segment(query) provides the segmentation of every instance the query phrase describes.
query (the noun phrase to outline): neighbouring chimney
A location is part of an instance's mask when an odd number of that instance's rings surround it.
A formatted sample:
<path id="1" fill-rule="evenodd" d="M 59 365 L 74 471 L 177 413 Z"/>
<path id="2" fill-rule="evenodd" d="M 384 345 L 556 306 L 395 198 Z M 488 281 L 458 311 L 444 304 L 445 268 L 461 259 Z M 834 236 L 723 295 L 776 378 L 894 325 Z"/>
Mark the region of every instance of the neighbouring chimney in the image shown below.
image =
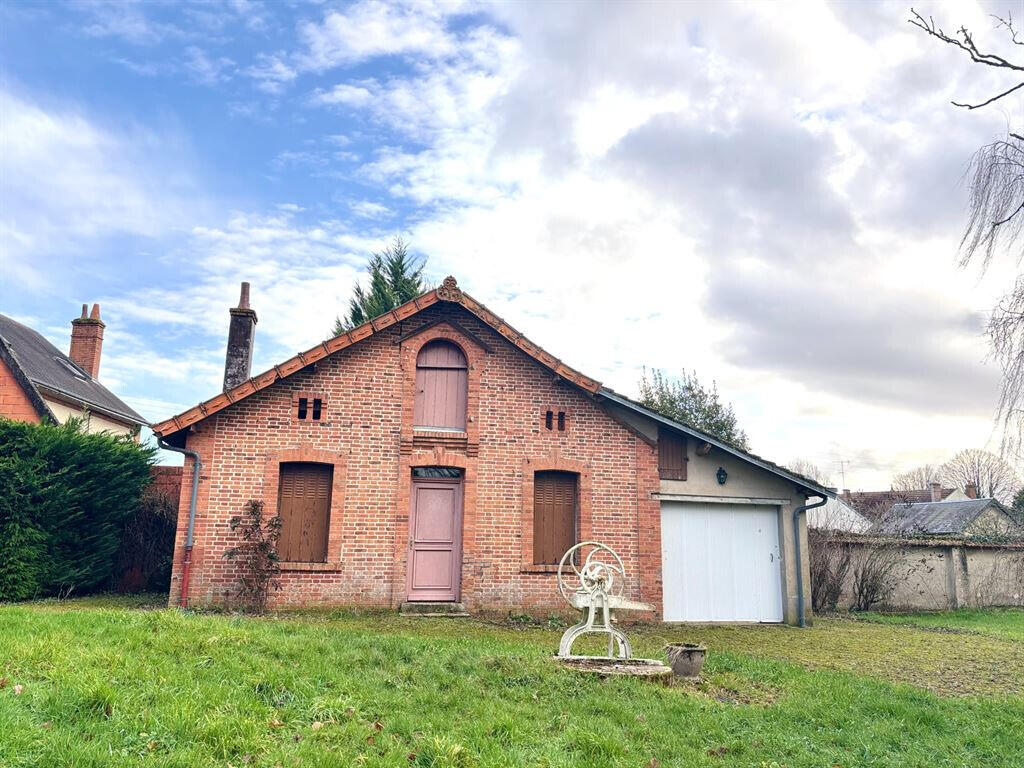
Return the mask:
<path id="1" fill-rule="evenodd" d="M 88 373 L 91 378 L 96 379 L 99 372 L 105 324 L 100 320 L 100 309 L 98 304 L 94 303 L 90 312 L 87 316 L 87 304 L 83 304 L 81 316 L 72 320 L 72 327 L 69 357 L 73 361 Z"/>
<path id="2" fill-rule="evenodd" d="M 931 497 L 931 502 L 936 502 L 941 501 L 943 497 L 941 484 L 937 482 L 931 482 L 929 485 Z"/>
<path id="3" fill-rule="evenodd" d="M 235 387 L 250 378 L 255 327 L 257 323 L 257 313 L 249 306 L 249 294 L 250 284 L 242 281 L 240 298 L 238 306 L 230 309 L 230 323 L 227 343 L 223 390 L 226 391 Z"/>
<path id="4" fill-rule="evenodd" d="M 965 494 L 969 499 L 974 499 L 978 498 L 978 492 L 977 485 L 973 482 L 968 482 L 965 487 Z"/>

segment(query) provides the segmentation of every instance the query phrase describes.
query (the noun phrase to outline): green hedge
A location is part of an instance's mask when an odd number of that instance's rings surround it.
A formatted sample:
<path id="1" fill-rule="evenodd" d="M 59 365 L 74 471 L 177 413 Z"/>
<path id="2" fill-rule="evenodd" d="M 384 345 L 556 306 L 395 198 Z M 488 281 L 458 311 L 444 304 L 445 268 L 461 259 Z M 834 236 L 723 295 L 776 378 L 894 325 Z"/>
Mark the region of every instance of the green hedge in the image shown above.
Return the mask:
<path id="1" fill-rule="evenodd" d="M 132 437 L 85 433 L 79 421 L 63 425 L 29 424 L 0 419 L 0 600 L 21 600 L 60 594 L 89 592 L 109 587 L 125 523 L 138 510 L 142 494 L 149 480 L 155 449 L 138 444 Z"/>

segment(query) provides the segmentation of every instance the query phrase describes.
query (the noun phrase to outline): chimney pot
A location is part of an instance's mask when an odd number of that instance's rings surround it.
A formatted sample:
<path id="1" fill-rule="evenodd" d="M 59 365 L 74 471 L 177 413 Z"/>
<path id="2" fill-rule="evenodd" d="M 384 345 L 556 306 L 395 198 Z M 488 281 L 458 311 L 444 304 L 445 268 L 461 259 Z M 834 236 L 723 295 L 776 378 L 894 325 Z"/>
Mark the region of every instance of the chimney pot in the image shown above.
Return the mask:
<path id="1" fill-rule="evenodd" d="M 229 309 L 230 317 L 229 333 L 227 342 L 223 388 L 225 392 L 241 384 L 250 378 L 255 328 L 258 320 L 256 313 L 249 305 L 249 282 L 242 282 L 239 303 L 237 307 Z"/>
<path id="2" fill-rule="evenodd" d="M 72 327 L 70 347 L 68 356 L 93 379 L 98 378 L 105 325 L 100 318 L 99 304 L 93 304 L 91 315 L 87 315 L 88 305 L 83 303 L 81 316 L 72 320 Z"/>
<path id="3" fill-rule="evenodd" d="M 973 482 L 968 482 L 965 487 L 965 494 L 969 499 L 974 499 L 978 498 L 978 492 L 977 485 Z"/>

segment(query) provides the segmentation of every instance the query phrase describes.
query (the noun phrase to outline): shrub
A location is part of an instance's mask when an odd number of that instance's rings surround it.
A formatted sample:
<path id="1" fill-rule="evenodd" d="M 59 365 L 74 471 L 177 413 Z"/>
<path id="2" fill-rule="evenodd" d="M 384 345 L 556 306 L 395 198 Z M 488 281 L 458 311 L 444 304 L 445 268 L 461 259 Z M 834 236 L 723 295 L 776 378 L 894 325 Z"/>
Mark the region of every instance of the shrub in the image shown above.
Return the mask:
<path id="1" fill-rule="evenodd" d="M 178 512 L 176 501 L 164 493 L 154 492 L 151 486 L 144 494 L 136 511 L 126 519 L 123 525 L 120 543 L 116 558 L 112 587 L 119 592 L 165 592 L 169 589 Z"/>
<path id="2" fill-rule="evenodd" d="M 852 559 L 850 547 L 838 541 L 827 533 L 811 528 L 808 532 L 808 542 L 810 553 L 809 560 L 813 611 L 817 612 L 832 611 L 836 610 L 851 567 Z"/>
<path id="3" fill-rule="evenodd" d="M 869 611 L 876 605 L 884 602 L 893 592 L 897 583 L 898 571 L 903 559 L 900 549 L 895 546 L 876 546 L 865 548 L 858 552 L 853 568 L 853 603 L 851 607 L 853 611 Z"/>
<path id="4" fill-rule="evenodd" d="M 84 433 L 81 421 L 72 420 L 63 425 L 21 423 L 0 418 L 0 600 L 17 600 L 64 593 L 93 591 L 109 585 L 124 522 L 137 508 L 143 491 L 149 480 L 149 467 L 156 449 L 138 444 L 132 437 Z"/>
<path id="5" fill-rule="evenodd" d="M 224 552 L 224 558 L 236 561 L 240 567 L 236 595 L 246 609 L 257 614 L 265 613 L 268 601 L 270 588 L 280 589 L 280 566 L 277 550 L 277 544 L 280 536 L 282 521 L 278 515 L 263 522 L 263 501 L 251 500 L 245 504 L 245 515 L 231 518 L 230 527 L 241 539 L 241 544 Z"/>

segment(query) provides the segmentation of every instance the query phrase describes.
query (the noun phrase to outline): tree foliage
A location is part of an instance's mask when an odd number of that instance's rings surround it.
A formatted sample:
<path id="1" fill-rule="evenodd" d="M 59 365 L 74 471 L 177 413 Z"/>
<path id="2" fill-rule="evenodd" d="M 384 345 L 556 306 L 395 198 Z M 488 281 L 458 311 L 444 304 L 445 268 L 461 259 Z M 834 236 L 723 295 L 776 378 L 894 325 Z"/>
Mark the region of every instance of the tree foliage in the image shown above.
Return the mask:
<path id="1" fill-rule="evenodd" d="M 933 482 L 941 482 L 941 466 L 926 464 L 898 474 L 893 477 L 891 483 L 892 490 L 899 491 L 908 491 L 928 489 Z"/>
<path id="2" fill-rule="evenodd" d="M 970 190 L 968 219 L 960 244 L 961 266 L 978 261 L 984 271 L 996 255 L 1004 252 L 1021 263 L 1024 228 L 1024 135 L 1008 130 L 1006 136 L 978 149 L 972 158 L 966 177 Z M 1003 423 L 1003 455 L 1019 453 L 1024 439 L 1024 275 L 1018 275 L 1013 287 L 995 307 L 989 321 L 988 333 L 994 356 L 1003 370 L 1003 381 L 996 418 Z M 988 98 L 973 103 L 953 101 L 954 106 L 970 110 L 981 109 L 996 103 L 1007 105 L 1004 99 L 1024 87 L 1024 54 L 1018 59 L 1010 54 L 1002 55 L 980 47 L 969 28 L 963 26 L 949 35 L 930 17 L 925 17 L 912 9 L 910 23 L 936 40 L 960 50 L 971 63 L 1007 74 L 1013 84 Z M 1004 17 L 994 16 L 996 27 L 1005 34 L 1009 51 L 1024 45 L 1011 15 Z"/>
<path id="3" fill-rule="evenodd" d="M 701 382 L 695 372 L 684 371 L 680 378 L 669 377 L 662 370 L 652 369 L 649 377 L 645 368 L 639 383 L 641 404 L 667 417 L 693 427 L 708 434 L 719 438 L 744 450 L 748 449 L 747 435 L 740 427 L 732 404 L 722 403 L 715 381 L 708 387 Z"/>
<path id="4" fill-rule="evenodd" d="M 277 548 L 281 532 L 282 520 L 278 515 L 265 520 L 263 501 L 251 500 L 246 503 L 243 515 L 233 517 L 230 522 L 230 530 L 240 537 L 239 544 L 227 550 L 222 557 L 236 562 L 239 566 L 236 594 L 244 608 L 255 614 L 263 614 L 268 604 L 270 589 L 280 589 L 280 564 Z"/>
<path id="5" fill-rule="evenodd" d="M 975 485 L 980 498 L 995 498 L 1006 504 L 1010 504 L 1014 494 L 1020 485 L 1020 481 L 1012 466 L 999 456 L 984 450 L 966 449 L 958 453 L 942 466 L 941 480 L 951 487 L 963 489 L 971 482 Z"/>
<path id="6" fill-rule="evenodd" d="M 16 600 L 60 594 L 90 592 L 110 585 L 125 521 L 137 511 L 144 488 L 148 483 L 155 449 L 138 444 L 130 435 L 86 434 L 79 419 L 63 425 L 21 423 L 0 418 L 0 600 Z"/>
<path id="7" fill-rule="evenodd" d="M 408 253 L 408 244 L 400 237 L 396 236 L 384 250 L 373 254 L 368 265 L 370 278 L 368 288 L 356 283 L 350 303 L 349 311 L 345 318 L 337 317 L 333 329 L 333 335 L 338 335 L 385 313 L 425 292 L 427 288 L 423 280 L 424 261 L 417 261 Z"/>

